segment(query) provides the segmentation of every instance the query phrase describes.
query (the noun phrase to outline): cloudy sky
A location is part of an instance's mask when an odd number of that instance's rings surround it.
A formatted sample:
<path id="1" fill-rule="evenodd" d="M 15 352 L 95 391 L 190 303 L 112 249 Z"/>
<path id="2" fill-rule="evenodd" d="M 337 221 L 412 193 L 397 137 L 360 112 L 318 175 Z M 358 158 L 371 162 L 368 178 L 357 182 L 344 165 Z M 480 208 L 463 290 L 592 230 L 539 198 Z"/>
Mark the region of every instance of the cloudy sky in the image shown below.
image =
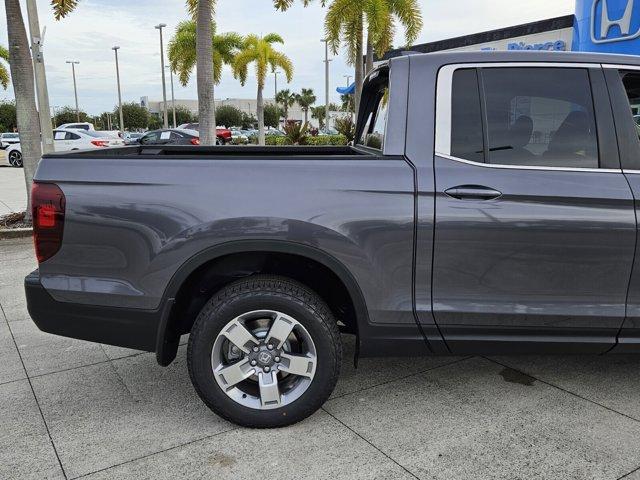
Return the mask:
<path id="1" fill-rule="evenodd" d="M 165 38 L 169 38 L 178 22 L 186 18 L 183 0 L 80 0 L 77 10 L 68 18 L 61 21 L 54 20 L 48 0 L 38 0 L 41 27 L 46 27 L 45 54 L 51 106 L 73 105 L 73 89 L 70 65 L 64 64 L 67 59 L 80 60 L 77 73 L 80 107 L 91 114 L 113 109 L 117 98 L 114 61 L 112 47 L 119 44 L 121 76 L 124 101 L 138 101 L 142 95 L 156 100 L 162 97 L 158 32 L 152 27 L 161 22 L 168 24 Z M 305 87 L 313 87 L 319 99 L 324 97 L 324 47 L 322 43 L 324 10 L 316 5 L 306 8 L 297 5 L 285 13 L 275 11 L 270 0 L 218 0 L 216 18 L 219 31 L 264 34 L 271 32 L 280 33 L 286 42 L 281 48 L 293 61 L 295 68 L 294 80 L 286 87 L 295 90 Z M 418 43 L 463 35 L 573 13 L 575 0 L 455 0 L 420 0 L 425 25 Z M 243 88 L 227 70 L 216 92 L 216 98 L 255 98 L 256 79 L 251 77 Z M 353 73 L 339 54 L 331 63 L 331 94 L 336 100 L 335 86 L 346 82 L 344 75 Z M 176 85 L 176 98 L 196 98 L 195 81 L 184 87 Z M 0 42 L 6 45 L 6 20 L 4 2 L 0 2 Z M 266 86 L 266 96 L 273 96 L 273 75 Z M 12 91 L 0 91 L 0 99 L 13 99 Z M 279 77 L 279 88 L 285 88 L 284 80 Z M 399 34 L 396 45 L 403 41 Z"/>

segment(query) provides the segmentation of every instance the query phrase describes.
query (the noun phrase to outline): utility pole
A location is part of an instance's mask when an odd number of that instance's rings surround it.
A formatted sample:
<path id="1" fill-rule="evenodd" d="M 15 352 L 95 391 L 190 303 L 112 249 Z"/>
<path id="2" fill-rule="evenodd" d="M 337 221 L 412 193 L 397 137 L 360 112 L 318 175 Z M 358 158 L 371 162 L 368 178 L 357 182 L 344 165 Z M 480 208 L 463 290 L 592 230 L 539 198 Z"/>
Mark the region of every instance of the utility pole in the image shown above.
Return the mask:
<path id="1" fill-rule="evenodd" d="M 42 143 L 42 153 L 49 153 L 54 151 L 53 130 L 50 110 L 45 68 L 44 59 L 42 51 L 43 39 L 40 31 L 36 0 L 27 0 L 26 3 L 34 71 L 37 100 Z"/>
<path id="2" fill-rule="evenodd" d="M 165 72 L 164 59 L 163 36 L 162 29 L 168 25 L 161 23 L 153 27 L 159 30 L 160 45 L 161 65 L 162 80 L 163 100 L 163 124 L 165 129 L 169 128 L 168 127 L 168 112 L 167 108 L 166 85 Z"/>
<path id="3" fill-rule="evenodd" d="M 80 123 L 79 105 L 78 101 L 77 86 L 75 70 L 75 65 L 81 63 L 78 61 L 66 61 L 67 64 L 71 64 L 72 68 L 73 82 L 74 86 L 75 104 L 77 120 Z"/>
<path id="4" fill-rule="evenodd" d="M 320 41 L 325 43 L 325 61 L 324 59 L 325 67 L 325 131 L 328 135 L 329 129 L 329 68 L 329 62 L 331 61 L 328 57 L 328 39 L 323 39 Z"/>
<path id="5" fill-rule="evenodd" d="M 173 73 L 170 67 L 170 66 L 165 67 L 168 68 L 170 72 L 171 97 L 172 109 L 173 128 L 177 128 L 176 115 L 175 99 L 174 94 L 174 88 Z"/>
<path id="6" fill-rule="evenodd" d="M 122 101 L 121 90 L 119 69 L 118 54 L 119 46 L 115 46 L 111 48 L 115 53 L 115 62 L 116 66 L 117 86 L 118 95 L 119 113 L 119 128 L 121 132 L 124 132 L 123 110 L 122 105 Z"/>
<path id="7" fill-rule="evenodd" d="M 348 87 L 351 85 L 350 80 L 352 76 L 350 75 L 344 75 L 342 76 L 346 78 L 346 86 Z M 353 122 L 353 113 L 350 102 L 347 103 L 351 119 Z"/>

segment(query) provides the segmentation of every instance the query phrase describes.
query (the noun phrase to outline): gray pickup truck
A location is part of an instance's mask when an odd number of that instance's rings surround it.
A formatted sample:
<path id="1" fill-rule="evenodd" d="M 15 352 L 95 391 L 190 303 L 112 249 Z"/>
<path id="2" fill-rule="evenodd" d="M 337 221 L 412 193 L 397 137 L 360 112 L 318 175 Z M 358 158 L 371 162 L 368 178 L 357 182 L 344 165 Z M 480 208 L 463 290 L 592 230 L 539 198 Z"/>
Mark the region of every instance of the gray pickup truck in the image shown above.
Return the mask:
<path id="1" fill-rule="evenodd" d="M 633 116 L 640 106 L 640 58 L 534 52 L 477 52 L 401 56 L 376 68 L 366 77 L 354 147 L 241 147 L 141 146 L 47 155 L 39 163 L 32 195 L 35 245 L 40 268 L 25 279 L 29 312 L 41 331 L 157 353 L 158 364 L 167 366 L 176 356 L 180 335 L 190 333 L 187 355 L 191 379 L 202 400 L 216 413 L 246 427 L 286 426 L 307 417 L 323 404 L 336 384 L 342 359 L 340 331 L 357 335 L 357 357 L 468 354 L 637 352 L 640 348 L 640 262 L 637 215 L 640 205 L 640 142 Z"/>

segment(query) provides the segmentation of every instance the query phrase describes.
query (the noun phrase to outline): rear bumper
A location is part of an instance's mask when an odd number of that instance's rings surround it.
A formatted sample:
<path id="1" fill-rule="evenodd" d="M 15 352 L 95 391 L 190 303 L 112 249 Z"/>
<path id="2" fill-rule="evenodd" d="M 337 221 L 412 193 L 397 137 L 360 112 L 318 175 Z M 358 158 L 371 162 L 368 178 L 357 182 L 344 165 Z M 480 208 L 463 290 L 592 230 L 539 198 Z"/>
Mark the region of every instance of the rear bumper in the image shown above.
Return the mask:
<path id="1" fill-rule="evenodd" d="M 157 310 L 149 310 L 109 307 L 56 301 L 45 289 L 41 283 L 37 269 L 25 278 L 25 290 L 28 310 L 31 317 L 40 330 L 57 335 L 145 351 L 156 351 L 158 330 L 163 318 L 163 305 Z"/>

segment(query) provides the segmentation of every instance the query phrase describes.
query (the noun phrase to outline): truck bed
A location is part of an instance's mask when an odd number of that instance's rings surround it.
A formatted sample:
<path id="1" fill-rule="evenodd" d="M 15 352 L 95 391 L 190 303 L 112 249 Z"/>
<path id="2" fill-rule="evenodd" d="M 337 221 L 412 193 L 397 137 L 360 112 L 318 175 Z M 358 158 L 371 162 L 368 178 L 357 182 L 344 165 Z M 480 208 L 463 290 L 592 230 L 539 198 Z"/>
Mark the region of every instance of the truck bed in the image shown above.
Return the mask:
<path id="1" fill-rule="evenodd" d="M 150 146 L 139 146 L 135 145 L 116 148 L 95 149 L 69 152 L 69 151 L 50 154 L 46 157 L 62 157 L 109 158 L 118 157 L 129 158 L 133 157 L 158 159 L 163 157 L 197 159 L 226 159 L 235 158 L 258 159 L 266 159 L 287 157 L 298 158 L 303 157 L 329 159 L 333 156 L 337 159 L 360 157 L 368 157 L 380 155 L 380 152 L 375 152 L 364 147 L 342 146 L 186 146 L 182 145 Z"/>

